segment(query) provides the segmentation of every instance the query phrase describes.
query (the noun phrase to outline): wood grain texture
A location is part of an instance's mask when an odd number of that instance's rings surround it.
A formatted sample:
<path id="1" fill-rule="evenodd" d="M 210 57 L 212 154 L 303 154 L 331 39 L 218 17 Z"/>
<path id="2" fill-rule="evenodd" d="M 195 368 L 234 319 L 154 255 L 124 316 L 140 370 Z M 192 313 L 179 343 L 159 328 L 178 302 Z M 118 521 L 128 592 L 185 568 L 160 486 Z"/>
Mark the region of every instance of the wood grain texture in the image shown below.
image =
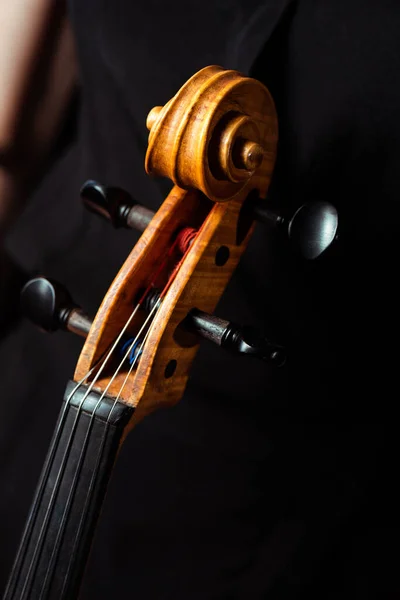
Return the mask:
<path id="1" fill-rule="evenodd" d="M 243 141 L 255 142 L 266 155 L 265 163 L 274 162 L 277 137 L 277 123 L 275 109 L 269 92 L 260 82 L 242 75 L 235 71 L 225 70 L 217 66 L 211 66 L 203 69 L 193 76 L 163 108 L 157 107 L 150 112 L 146 125 L 151 126 L 145 164 L 147 173 L 168 177 L 179 187 L 198 189 L 213 201 L 228 201 L 242 190 L 254 173 L 234 164 L 235 141 L 241 146 Z"/>
<path id="2" fill-rule="evenodd" d="M 170 177 L 176 185 L 152 220 L 120 271 L 104 299 L 91 328 L 76 369 L 75 379 L 80 380 L 96 362 L 117 336 L 126 321 L 141 290 L 148 285 L 180 229 L 187 226 L 198 228 L 198 234 L 184 258 L 153 321 L 139 362 L 122 394 L 122 400 L 136 408 L 131 426 L 158 407 L 172 405 L 182 397 L 198 346 L 197 341 L 183 336 L 181 324 L 192 307 L 212 313 L 248 243 L 253 226 L 248 210 L 250 193 L 256 189 L 259 196 L 265 198 L 274 166 L 278 133 L 274 104 L 266 88 L 260 83 L 237 73 L 212 66 L 204 69 L 191 78 L 167 104 L 150 112 L 147 122 L 150 132 L 145 165 L 148 173 Z M 95 387 L 102 389 L 107 385 L 115 364 L 103 373 Z M 141 310 L 131 324 L 130 333 L 137 332 L 144 318 Z M 125 372 L 112 385 L 108 393 L 116 396 Z M 169 274 L 163 274 L 165 284 Z"/>

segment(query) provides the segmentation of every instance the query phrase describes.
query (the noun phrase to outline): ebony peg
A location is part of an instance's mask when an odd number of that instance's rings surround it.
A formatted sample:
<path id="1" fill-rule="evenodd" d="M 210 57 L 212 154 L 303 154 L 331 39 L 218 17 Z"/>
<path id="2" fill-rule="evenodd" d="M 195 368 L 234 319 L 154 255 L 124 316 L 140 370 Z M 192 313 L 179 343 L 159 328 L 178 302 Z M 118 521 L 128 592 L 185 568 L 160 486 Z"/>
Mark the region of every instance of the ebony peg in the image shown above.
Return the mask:
<path id="1" fill-rule="evenodd" d="M 331 204 L 324 201 L 304 204 L 299 208 L 289 220 L 265 207 L 262 202 L 256 204 L 255 211 L 257 220 L 270 225 L 285 229 L 289 238 L 303 257 L 307 259 L 314 259 L 321 255 L 333 242 L 337 238 L 338 218 L 338 214 L 336 208 Z"/>
<path id="2" fill-rule="evenodd" d="M 194 331 L 203 338 L 208 340 L 222 347 L 235 353 L 254 357 L 262 360 L 274 366 L 279 367 L 285 363 L 286 359 L 286 353 L 283 347 L 271 342 L 261 335 L 253 328 L 246 326 L 242 327 L 234 323 L 206 313 L 197 309 L 193 309 L 189 314 L 187 320 L 187 324 L 188 328 Z"/>
<path id="3" fill-rule="evenodd" d="M 23 313 L 27 317 L 36 325 L 45 331 L 52 332 L 61 329 L 70 331 L 82 336 L 86 337 L 91 326 L 91 320 L 73 300 L 66 288 L 57 282 L 43 277 L 37 277 L 28 281 L 23 288 L 21 292 L 21 308 Z"/>
<path id="4" fill-rule="evenodd" d="M 144 231 L 154 215 L 154 212 L 136 202 L 129 193 L 121 188 L 106 186 L 99 183 L 93 180 L 87 180 L 79 192 L 85 205 L 90 211 L 95 213 L 110 221 L 115 228 L 124 227 Z"/>

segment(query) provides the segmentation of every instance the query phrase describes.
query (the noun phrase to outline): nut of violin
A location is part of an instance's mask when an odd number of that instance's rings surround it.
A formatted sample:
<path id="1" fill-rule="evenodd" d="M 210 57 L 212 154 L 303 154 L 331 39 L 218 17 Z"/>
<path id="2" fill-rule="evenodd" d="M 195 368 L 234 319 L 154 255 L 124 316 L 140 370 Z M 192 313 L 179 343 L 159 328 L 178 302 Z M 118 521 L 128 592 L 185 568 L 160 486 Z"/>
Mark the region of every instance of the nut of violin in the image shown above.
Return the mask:
<path id="1" fill-rule="evenodd" d="M 156 107 L 148 114 L 147 125 L 150 130 L 145 166 L 147 173 L 167 177 L 182 189 L 198 189 L 215 202 L 226 201 L 233 198 L 248 185 L 249 189 L 256 186 L 263 196 L 262 186 L 267 188 L 274 166 L 278 134 L 277 119 L 273 101 L 267 89 L 260 82 L 232 70 L 225 70 L 217 66 L 209 66 L 200 71 L 190 79 L 164 107 Z"/>
<path id="2" fill-rule="evenodd" d="M 146 122 L 146 126 L 149 131 L 151 131 L 161 112 L 163 108 L 162 106 L 155 106 L 149 113 Z"/>

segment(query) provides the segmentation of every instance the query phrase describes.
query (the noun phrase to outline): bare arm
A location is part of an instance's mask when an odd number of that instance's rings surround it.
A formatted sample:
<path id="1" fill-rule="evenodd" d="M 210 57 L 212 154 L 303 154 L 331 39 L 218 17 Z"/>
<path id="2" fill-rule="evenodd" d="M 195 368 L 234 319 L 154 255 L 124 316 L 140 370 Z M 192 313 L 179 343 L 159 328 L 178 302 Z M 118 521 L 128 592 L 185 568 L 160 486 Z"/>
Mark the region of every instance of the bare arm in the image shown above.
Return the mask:
<path id="1" fill-rule="evenodd" d="M 51 0 L 0 0 L 0 236 L 18 213 L 29 191 L 30 183 L 42 166 L 48 152 L 58 133 L 77 78 L 73 40 L 62 2 Z"/>

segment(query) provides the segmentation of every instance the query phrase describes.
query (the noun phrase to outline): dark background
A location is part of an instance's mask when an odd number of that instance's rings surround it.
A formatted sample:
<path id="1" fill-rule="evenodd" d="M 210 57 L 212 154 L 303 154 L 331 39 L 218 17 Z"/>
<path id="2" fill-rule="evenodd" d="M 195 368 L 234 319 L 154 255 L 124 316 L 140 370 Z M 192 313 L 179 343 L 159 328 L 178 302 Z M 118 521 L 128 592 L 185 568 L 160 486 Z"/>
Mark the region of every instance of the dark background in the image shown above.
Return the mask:
<path id="1" fill-rule="evenodd" d="M 122 0 L 80 0 L 69 4 L 78 50 L 82 84 L 75 110 L 76 124 L 8 239 L 7 250 L 19 269 L 55 276 L 92 315 L 137 236 L 131 232 L 116 231 L 83 210 L 78 197 L 80 186 L 88 177 L 125 188 L 146 206 L 156 209 L 165 197 L 166 185 L 148 178 L 142 169 L 147 137 L 144 120 L 151 106 L 164 104 L 194 72 L 210 63 L 239 69 L 266 82 L 276 102 L 280 129 L 278 160 L 268 200 L 288 214 L 304 202 L 325 199 L 336 205 L 340 216 L 340 239 L 334 248 L 314 263 L 305 263 L 290 249 L 286 241 L 259 226 L 218 310 L 219 315 L 251 324 L 287 343 L 291 357 L 279 373 L 202 346 L 186 395 L 177 408 L 148 417 L 128 439 L 118 461 L 96 537 L 82 595 L 86 599 L 121 597 L 192 599 L 393 598 L 398 596 L 398 456 L 396 412 L 397 382 L 397 249 L 400 140 L 400 5 L 394 0 L 300 0 L 296 2 L 241 0 L 129 3 Z M 0 349 L 2 396 L 0 407 L 0 577 L 5 584 L 67 382 L 82 346 L 80 340 L 62 333 L 47 337 L 19 318 L 12 320 L 16 302 L 9 286 Z"/>

